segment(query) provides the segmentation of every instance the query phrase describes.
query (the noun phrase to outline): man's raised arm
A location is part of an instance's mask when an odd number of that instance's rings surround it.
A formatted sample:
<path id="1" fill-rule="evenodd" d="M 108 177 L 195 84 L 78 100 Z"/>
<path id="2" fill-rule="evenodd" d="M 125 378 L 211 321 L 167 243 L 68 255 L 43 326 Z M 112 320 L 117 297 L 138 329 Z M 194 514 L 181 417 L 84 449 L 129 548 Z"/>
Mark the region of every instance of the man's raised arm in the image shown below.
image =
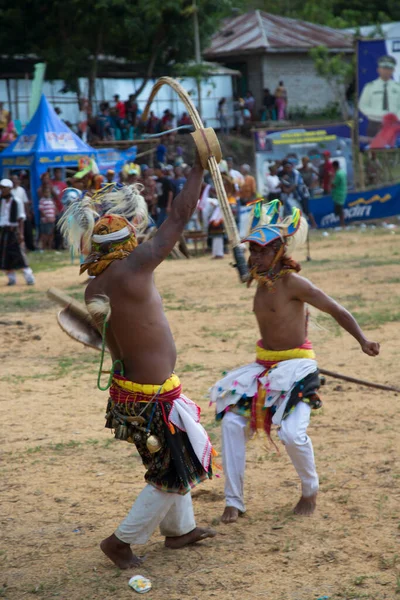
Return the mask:
<path id="1" fill-rule="evenodd" d="M 181 191 L 173 201 L 170 213 L 155 235 L 152 239 L 140 245 L 128 258 L 135 262 L 140 261 L 140 268 L 154 270 L 170 253 L 182 235 L 185 226 L 190 219 L 197 205 L 200 196 L 200 192 L 204 171 L 196 150 L 196 159 L 185 184 Z"/>

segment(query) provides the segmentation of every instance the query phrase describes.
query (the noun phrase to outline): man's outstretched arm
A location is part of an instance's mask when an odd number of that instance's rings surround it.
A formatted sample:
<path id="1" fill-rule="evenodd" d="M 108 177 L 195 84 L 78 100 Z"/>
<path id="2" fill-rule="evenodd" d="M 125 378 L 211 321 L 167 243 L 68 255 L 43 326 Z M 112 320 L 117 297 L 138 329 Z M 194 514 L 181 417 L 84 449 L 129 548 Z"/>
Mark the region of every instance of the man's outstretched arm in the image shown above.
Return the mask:
<path id="1" fill-rule="evenodd" d="M 135 262 L 136 266 L 139 259 L 141 268 L 154 270 L 170 253 L 182 235 L 185 226 L 190 219 L 198 203 L 204 171 L 196 151 L 196 159 L 185 184 L 181 191 L 173 201 L 170 212 L 167 218 L 151 240 L 140 245 L 128 258 Z"/>
<path id="2" fill-rule="evenodd" d="M 297 275 L 292 275 L 289 284 L 293 297 L 314 307 L 332 316 L 340 326 L 353 336 L 359 343 L 363 352 L 371 356 L 377 356 L 380 351 L 380 344 L 367 339 L 356 320 L 350 312 L 306 279 Z"/>

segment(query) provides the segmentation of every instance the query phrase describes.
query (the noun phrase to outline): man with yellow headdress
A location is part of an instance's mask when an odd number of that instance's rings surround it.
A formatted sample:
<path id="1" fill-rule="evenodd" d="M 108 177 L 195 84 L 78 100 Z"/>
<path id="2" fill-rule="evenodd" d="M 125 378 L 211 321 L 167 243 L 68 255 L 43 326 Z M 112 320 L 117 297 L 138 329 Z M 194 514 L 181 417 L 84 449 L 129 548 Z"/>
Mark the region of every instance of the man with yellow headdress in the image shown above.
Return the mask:
<path id="1" fill-rule="evenodd" d="M 130 512 L 114 533 L 102 541 L 101 549 L 119 568 L 124 569 L 140 564 L 140 559 L 131 552 L 130 544 L 145 544 L 158 525 L 165 538 L 165 546 L 175 549 L 216 535 L 213 530 L 196 527 L 190 492 L 195 485 L 212 476 L 211 460 L 214 453 L 207 433 L 199 422 L 200 408 L 182 393 L 180 381 L 175 373 L 176 351 L 174 342 L 153 277 L 154 269 L 170 254 L 197 205 L 204 171 L 197 159 L 184 187 L 175 199 L 168 217 L 152 239 L 138 246 L 135 232 L 146 223 L 147 212 L 146 203 L 140 194 L 141 185 L 107 187 L 92 196 L 71 203 L 63 217 L 62 230 L 69 238 L 71 243 L 80 246 L 81 240 L 92 248 L 80 270 L 94 277 L 87 288 L 85 299 L 89 310 L 103 336 L 103 358 L 105 343 L 110 350 L 113 362 L 108 384 L 101 386 L 99 373 L 98 385 L 102 390 L 110 389 L 106 417 L 106 427 L 113 429 L 116 438 L 135 444 L 147 470 L 145 476 L 147 485 L 138 496 Z"/>
<path id="2" fill-rule="evenodd" d="M 280 201 L 275 200 L 267 204 L 262 201 L 255 203 L 252 211 L 249 235 L 242 241 L 250 243 L 250 282 L 255 279 L 258 283 L 254 301 L 254 310 L 261 336 L 256 346 L 256 358 L 255 362 L 230 372 L 210 389 L 211 402 L 216 402 L 217 421 L 222 419 L 222 436 L 226 505 L 222 518 L 223 523 L 233 523 L 245 512 L 244 493 L 245 451 L 248 434 L 264 430 L 269 436 L 272 424 L 279 427 L 278 433 L 301 480 L 302 495 L 294 510 L 296 514 L 309 515 L 314 511 L 319 484 L 311 439 L 307 434 L 311 410 L 322 406 L 317 393 L 320 384 L 317 364 L 311 343 L 307 340 L 307 303 L 330 315 L 360 343 L 362 351 L 371 356 L 379 355 L 379 343 L 368 341 L 352 314 L 298 273 L 302 267 L 289 256 L 296 246 L 305 241 L 307 234 L 307 223 L 297 208 L 293 209 L 292 215 L 280 221 Z"/>

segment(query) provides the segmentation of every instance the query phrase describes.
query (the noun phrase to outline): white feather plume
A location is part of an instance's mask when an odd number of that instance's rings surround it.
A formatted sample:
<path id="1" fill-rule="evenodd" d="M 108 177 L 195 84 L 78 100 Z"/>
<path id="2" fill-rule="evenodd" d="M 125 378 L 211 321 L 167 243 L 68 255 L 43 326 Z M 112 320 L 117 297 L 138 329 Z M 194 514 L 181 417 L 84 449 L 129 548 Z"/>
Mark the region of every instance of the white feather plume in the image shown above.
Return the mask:
<path id="1" fill-rule="evenodd" d="M 68 241 L 70 246 L 74 248 L 79 253 L 81 249 L 81 244 L 84 247 L 90 247 L 90 242 L 96 218 L 99 214 L 94 210 L 91 197 L 86 194 L 82 200 L 73 202 L 68 206 L 60 220 L 58 225 L 62 234 Z"/>
<path id="2" fill-rule="evenodd" d="M 299 227 L 295 234 L 287 238 L 287 250 L 288 254 L 292 254 L 292 253 L 306 242 L 308 233 L 308 224 L 306 219 L 302 216 L 300 219 Z M 283 225 L 285 224 L 286 218 L 282 224 Z M 288 217 L 289 220 L 293 217 Z"/>
<path id="3" fill-rule="evenodd" d="M 104 294 L 95 296 L 92 300 L 87 303 L 87 307 L 89 312 L 93 318 L 108 322 L 111 316 L 111 309 L 110 300 L 108 296 Z"/>
<path id="4" fill-rule="evenodd" d="M 101 202 L 103 206 L 107 205 L 106 213 L 118 214 L 126 217 L 135 227 L 139 231 L 146 228 L 148 221 L 148 213 L 147 204 L 140 192 L 145 188 L 140 184 L 127 185 L 120 189 L 103 195 Z"/>

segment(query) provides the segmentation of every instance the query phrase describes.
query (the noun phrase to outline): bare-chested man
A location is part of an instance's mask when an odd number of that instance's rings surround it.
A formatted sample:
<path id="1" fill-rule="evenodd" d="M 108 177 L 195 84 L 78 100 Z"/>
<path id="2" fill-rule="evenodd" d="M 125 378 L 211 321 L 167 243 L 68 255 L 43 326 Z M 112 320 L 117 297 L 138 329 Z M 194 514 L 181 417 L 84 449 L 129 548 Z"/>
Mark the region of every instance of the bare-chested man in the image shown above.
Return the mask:
<path id="1" fill-rule="evenodd" d="M 197 160 L 182 191 L 175 199 L 169 216 L 151 240 L 138 246 L 134 229 L 124 217 L 115 214 L 116 209 L 111 209 L 95 223 L 91 237 L 91 252 L 80 269 L 95 277 L 87 287 L 85 299 L 100 331 L 104 330 L 113 361 L 113 374 L 106 417 L 106 426 L 115 430 L 115 437 L 135 444 L 147 470 L 145 477 L 148 484 L 138 496 L 129 514 L 112 535 L 101 542 L 101 549 L 119 568 L 124 569 L 140 564 L 140 559 L 132 553 L 131 544 L 145 544 L 159 524 L 167 548 L 177 549 L 215 535 L 213 530 L 196 528 L 190 491 L 196 484 L 212 476 L 211 463 L 212 448 L 207 434 L 199 422 L 199 408 L 182 393 L 179 379 L 174 373 L 176 358 L 176 348 L 153 277 L 154 270 L 169 254 L 180 237 L 197 204 L 204 171 Z M 127 186 L 104 195 L 96 194 L 95 205 L 113 206 L 122 194 L 125 215 L 131 197 L 146 212 L 144 199 L 138 193 L 137 186 Z M 90 223 L 91 218 L 83 201 L 84 216 L 79 214 L 79 206 L 71 207 L 63 223 L 71 230 L 71 222 Z"/>
<path id="2" fill-rule="evenodd" d="M 321 406 L 317 391 L 319 387 L 318 369 L 311 343 L 307 339 L 308 304 L 330 315 L 359 342 L 362 351 L 371 356 L 378 356 L 380 348 L 379 344 L 368 340 L 351 314 L 344 308 L 298 273 L 300 267 L 290 256 L 296 242 L 303 241 L 307 234 L 307 224 L 297 209 L 282 223 L 279 219 L 279 201 L 257 203 L 253 209 L 251 229 L 245 241 L 250 242 L 250 261 L 251 275 L 258 283 L 254 301 L 254 310 L 261 336 L 256 348 L 256 362 L 230 372 L 211 389 L 211 400 L 216 402 L 217 419 L 222 419 L 222 434 L 226 505 L 221 522 L 230 523 L 237 521 L 239 515 L 245 512 L 243 487 L 245 467 L 245 450 L 249 418 L 251 433 L 262 428 L 269 434 L 272 423 L 279 427 L 278 433 L 301 480 L 302 495 L 294 510 L 295 514 L 310 515 L 315 509 L 319 483 L 315 465 L 312 443 L 307 434 L 311 409 Z"/>

